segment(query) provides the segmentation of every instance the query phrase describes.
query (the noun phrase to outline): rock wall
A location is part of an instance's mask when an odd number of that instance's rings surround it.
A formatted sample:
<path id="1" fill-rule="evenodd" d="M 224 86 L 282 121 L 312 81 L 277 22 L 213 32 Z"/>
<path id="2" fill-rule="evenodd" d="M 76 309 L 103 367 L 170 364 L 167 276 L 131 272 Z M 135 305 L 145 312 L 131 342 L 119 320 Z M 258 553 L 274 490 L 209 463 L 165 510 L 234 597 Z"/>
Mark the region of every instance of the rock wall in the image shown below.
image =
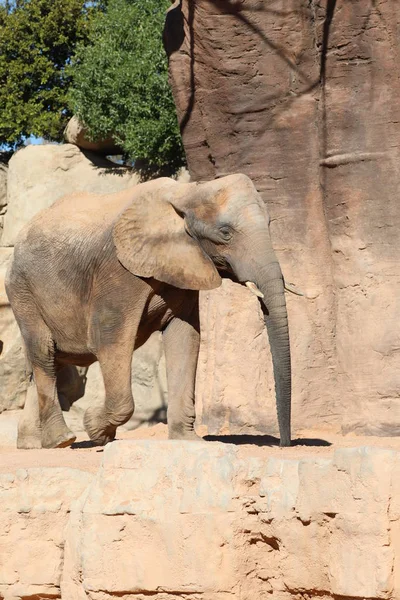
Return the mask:
<path id="1" fill-rule="evenodd" d="M 395 0 L 277 0 L 271 4 L 257 0 L 205 0 L 201 2 L 177 1 L 167 15 L 164 41 L 170 60 L 170 76 L 191 177 L 199 181 L 241 171 L 251 176 L 266 202 L 272 218 L 271 233 L 286 280 L 300 287 L 309 298 L 288 297 L 293 363 L 293 417 L 294 429 L 316 427 L 379 435 L 400 435 L 400 299 L 400 252 L 399 153 L 400 125 L 399 110 L 400 4 Z M 250 404 L 264 394 L 266 411 L 260 417 L 268 427 L 275 426 L 271 398 L 266 395 L 273 382 L 270 365 L 266 365 L 262 324 L 250 298 L 218 290 L 203 297 L 204 338 L 208 340 L 198 378 L 203 383 L 215 376 L 215 383 L 203 386 L 200 395 L 208 426 L 216 433 L 223 427 L 239 432 L 246 423 Z M 226 323 L 227 305 L 235 324 Z M 209 413 L 212 406 L 218 406 L 218 413 Z M 233 415 L 230 406 L 239 407 Z"/>
<path id="2" fill-rule="evenodd" d="M 14 473 L 0 475 L 0 599 L 61 598 L 65 600 L 110 600 L 117 597 L 127 600 L 144 600 L 151 596 L 157 600 L 249 600 L 269 598 L 276 600 L 297 600 L 317 597 L 321 600 L 345 599 L 396 600 L 400 597 L 400 454 L 394 451 L 370 448 L 339 449 L 330 457 L 243 456 L 236 446 L 214 443 L 123 441 L 105 447 L 102 466 L 96 474 L 75 469 L 46 468 L 20 469 Z"/>

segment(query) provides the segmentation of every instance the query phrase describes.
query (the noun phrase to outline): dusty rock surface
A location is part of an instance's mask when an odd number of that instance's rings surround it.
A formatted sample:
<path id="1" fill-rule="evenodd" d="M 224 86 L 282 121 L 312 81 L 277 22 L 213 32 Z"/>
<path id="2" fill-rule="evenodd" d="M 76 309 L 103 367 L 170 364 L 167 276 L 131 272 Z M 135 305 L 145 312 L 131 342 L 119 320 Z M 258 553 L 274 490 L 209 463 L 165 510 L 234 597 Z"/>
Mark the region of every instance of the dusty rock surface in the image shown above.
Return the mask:
<path id="1" fill-rule="evenodd" d="M 268 340 L 258 300 L 249 290 L 228 280 L 223 280 L 222 286 L 214 291 L 201 293 L 201 315 L 202 341 L 198 365 L 197 388 L 197 417 L 210 434 L 243 433 L 259 433 L 278 434 L 274 388 L 274 381 Z"/>
<path id="2" fill-rule="evenodd" d="M 293 0 L 269 3 L 258 0 L 189 2 L 185 0 L 174 3 L 167 18 L 164 40 L 170 57 L 170 76 L 191 177 L 198 181 L 241 171 L 251 176 L 266 202 L 271 216 L 271 235 L 287 281 L 295 283 L 309 298 L 287 296 L 293 360 L 293 421 L 296 427 L 320 427 L 378 435 L 400 435 L 400 321 L 398 317 L 400 292 L 400 205 L 398 201 L 400 120 L 398 104 L 400 39 L 400 4 L 394 0 L 371 1 Z M 248 405 L 271 387 L 271 369 L 265 365 L 264 338 L 259 317 L 232 287 L 232 292 L 216 290 L 205 301 L 207 351 L 203 353 L 201 381 L 215 377 L 215 383 L 203 386 L 201 396 L 204 407 L 219 406 L 218 414 L 209 415 L 207 423 L 215 431 L 243 426 L 250 411 Z M 228 311 L 235 315 L 233 324 L 226 318 Z"/>
<path id="3" fill-rule="evenodd" d="M 324 447 L 321 432 L 305 432 L 299 446 L 282 450 L 265 438 L 219 438 L 239 443 L 166 441 L 166 427 L 159 426 L 121 434 L 124 438 L 101 449 L 83 447 L 82 439 L 75 449 L 19 451 L 0 448 L 0 597 L 24 599 L 50 597 L 71 600 L 120 598 L 142 600 L 151 596 L 160 600 L 213 600 L 267 598 L 294 600 L 317 597 L 326 600 L 336 598 L 397 600 L 400 593 L 398 566 L 400 559 L 400 439 L 367 438 L 374 446 L 362 446 L 366 438 L 324 436 Z"/>
<path id="4" fill-rule="evenodd" d="M 279 447 L 279 438 L 267 435 L 237 434 L 208 435 L 206 426 L 196 425 L 196 431 L 206 439 L 204 443 L 219 442 L 226 444 L 234 444 L 241 456 L 248 458 L 252 456 L 261 458 L 269 456 L 284 456 L 289 459 L 314 456 L 329 457 L 339 448 L 369 447 L 387 449 L 400 452 L 400 438 L 392 438 L 334 434 L 330 432 L 318 430 L 307 430 L 301 431 L 291 447 L 283 449 Z M 0 472 L 5 473 L 19 468 L 42 467 L 73 467 L 94 472 L 99 468 L 105 448 L 92 447 L 85 431 L 77 425 L 77 420 L 68 413 L 63 413 L 68 425 L 74 428 L 78 438 L 72 448 L 44 450 L 16 450 L 16 427 L 21 410 L 4 412 L 0 417 Z M 152 426 L 128 430 L 124 427 L 118 428 L 117 441 L 137 441 L 141 440 L 160 441 L 168 441 L 167 424 L 160 423 Z"/>

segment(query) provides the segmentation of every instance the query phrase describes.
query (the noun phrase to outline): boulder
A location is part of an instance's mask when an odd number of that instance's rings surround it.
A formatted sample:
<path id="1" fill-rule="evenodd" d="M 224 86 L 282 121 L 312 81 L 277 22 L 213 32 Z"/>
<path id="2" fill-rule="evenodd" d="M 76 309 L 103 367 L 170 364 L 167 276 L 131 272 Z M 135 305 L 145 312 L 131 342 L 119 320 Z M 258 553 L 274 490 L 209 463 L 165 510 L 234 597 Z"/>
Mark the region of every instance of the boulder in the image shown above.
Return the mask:
<path id="1" fill-rule="evenodd" d="M 7 204 L 7 186 L 8 166 L 4 163 L 0 163 L 0 211 L 2 211 Z"/>
<path id="2" fill-rule="evenodd" d="M 0 162 L 0 239 L 1 237 L 1 233 L 3 226 L 4 218 L 4 214 L 6 209 L 7 203 L 7 186 L 8 166 L 4 163 Z"/>
<path id="3" fill-rule="evenodd" d="M 11 449 L 15 449 L 17 445 L 18 425 L 19 420 L 23 411 L 18 409 L 16 410 L 10 410 L 4 411 L 0 413 L 0 448 L 3 452 L 5 448 Z"/>
<path id="4" fill-rule="evenodd" d="M 112 137 L 100 140 L 90 140 L 87 135 L 87 131 L 85 127 L 77 117 L 73 116 L 68 123 L 64 131 L 64 138 L 66 142 L 77 146 L 83 150 L 87 150 L 106 155 L 117 155 L 122 153 L 121 148 L 117 146 Z"/>
<path id="5" fill-rule="evenodd" d="M 271 217 L 271 235 L 286 281 L 295 283 L 308 297 L 287 296 L 293 365 L 293 429 L 318 427 L 378 435 L 400 435 L 400 322 L 398 315 L 400 292 L 400 204 L 397 197 L 400 184 L 400 118 L 396 92 L 400 85 L 398 68 L 400 4 L 387 0 L 377 3 L 294 0 L 275 2 L 272 10 L 261 0 L 174 2 L 167 16 L 164 39 L 169 58 L 170 77 L 191 179 L 201 181 L 240 171 L 250 176 L 267 204 Z M 254 336 L 261 331 L 256 309 L 251 314 L 246 300 L 240 301 L 231 287 L 231 300 L 224 291 L 208 294 L 202 310 L 206 318 L 202 334 L 207 344 L 202 356 L 209 378 L 215 359 L 215 385 L 202 383 L 202 404 L 219 408 L 212 425 L 239 431 L 264 392 L 266 406 L 270 406 L 270 367 Z M 226 376 L 235 355 L 238 373 Z M 234 325 L 225 317 L 228 305 L 234 312 Z M 233 420 L 230 401 L 240 405 Z M 247 364 L 250 374 L 244 384 L 243 364 Z"/>
<path id="6" fill-rule="evenodd" d="M 7 268 L 12 256 L 13 248 L 0 248 L 0 380 L 1 384 L 0 389 L 0 413 L 5 410 L 10 409 L 15 409 L 23 407 L 28 383 L 25 356 L 21 336 L 11 308 L 8 302 L 4 285 L 4 281 Z"/>
<path id="7" fill-rule="evenodd" d="M 26 468 L 0 474 L 0 597 L 5 599 L 58 598 L 65 600 L 111 600 L 116 598 L 144 600 L 150 596 L 158 600 L 210 600 L 270 598 L 277 600 L 296 600 L 300 598 L 397 600 L 400 595 L 399 563 L 400 559 L 400 453 L 392 450 L 368 447 L 339 449 L 322 456 L 267 449 L 247 453 L 233 444 L 137 440 L 113 442 L 105 447 L 102 464 L 96 473 L 69 467 Z M 51 451 L 36 451 L 36 462 L 51 461 Z M 54 451 L 65 464 L 67 454 L 79 451 L 69 449 Z"/>
<path id="8" fill-rule="evenodd" d="M 58 145 L 46 144 L 44 145 L 32 145 L 20 150 L 13 155 L 9 163 L 8 188 L 8 206 L 4 221 L 4 228 L 1 242 L 2 246 L 13 246 L 20 230 L 34 215 L 42 209 L 47 207 L 63 196 L 76 192 L 84 191 L 102 194 L 116 192 L 138 184 L 138 176 L 132 168 L 119 166 L 114 163 L 89 152 L 82 152 L 75 146 L 71 144 Z"/>
<path id="9" fill-rule="evenodd" d="M 29 382 L 29 375 L 27 372 L 24 349 L 21 337 L 17 328 L 14 328 L 15 340 L 8 348 L 4 349 L 0 357 L 0 379 L 1 383 L 0 400 L 0 413 L 5 410 L 15 410 L 24 406 L 26 394 Z"/>

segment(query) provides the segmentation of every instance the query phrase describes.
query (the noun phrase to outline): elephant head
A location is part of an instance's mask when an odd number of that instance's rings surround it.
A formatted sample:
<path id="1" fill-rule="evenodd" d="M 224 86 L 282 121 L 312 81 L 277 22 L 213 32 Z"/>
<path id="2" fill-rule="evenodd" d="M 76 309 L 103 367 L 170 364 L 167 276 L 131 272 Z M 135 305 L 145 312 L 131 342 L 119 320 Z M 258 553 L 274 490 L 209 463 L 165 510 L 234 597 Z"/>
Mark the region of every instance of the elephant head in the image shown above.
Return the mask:
<path id="1" fill-rule="evenodd" d="M 114 226 L 113 236 L 118 258 L 124 267 L 136 275 L 147 278 L 152 277 L 182 289 L 207 290 L 218 287 L 221 283 L 220 271 L 224 271 L 233 276 L 238 282 L 245 283 L 259 296 L 269 337 L 274 371 L 278 418 L 282 446 L 290 445 L 291 391 L 291 368 L 288 323 L 284 291 L 284 282 L 279 264 L 272 247 L 269 231 L 269 218 L 265 205 L 250 179 L 244 175 L 231 175 L 211 182 L 183 184 L 164 179 L 141 186 L 143 191 L 121 214 Z"/>

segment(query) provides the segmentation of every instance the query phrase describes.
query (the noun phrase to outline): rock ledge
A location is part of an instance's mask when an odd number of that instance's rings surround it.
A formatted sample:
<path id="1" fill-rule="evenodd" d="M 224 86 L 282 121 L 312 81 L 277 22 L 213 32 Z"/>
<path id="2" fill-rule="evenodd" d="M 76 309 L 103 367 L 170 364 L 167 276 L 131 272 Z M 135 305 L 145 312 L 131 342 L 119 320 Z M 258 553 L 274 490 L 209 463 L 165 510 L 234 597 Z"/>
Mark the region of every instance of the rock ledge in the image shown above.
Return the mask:
<path id="1" fill-rule="evenodd" d="M 106 447 L 101 467 L 95 475 L 74 469 L 41 468 L 0 475 L 0 597 L 8 600 L 47 597 L 69 600 L 106 600 L 114 598 L 145 600 L 150 595 L 158 600 L 213 600 L 267 598 L 286 600 L 314 597 L 324 600 L 340 597 L 394 600 L 400 598 L 400 452 L 368 447 L 339 449 L 329 458 L 307 457 L 296 459 L 272 456 L 242 458 L 237 446 L 220 443 L 193 443 L 169 441 L 118 441 Z"/>

